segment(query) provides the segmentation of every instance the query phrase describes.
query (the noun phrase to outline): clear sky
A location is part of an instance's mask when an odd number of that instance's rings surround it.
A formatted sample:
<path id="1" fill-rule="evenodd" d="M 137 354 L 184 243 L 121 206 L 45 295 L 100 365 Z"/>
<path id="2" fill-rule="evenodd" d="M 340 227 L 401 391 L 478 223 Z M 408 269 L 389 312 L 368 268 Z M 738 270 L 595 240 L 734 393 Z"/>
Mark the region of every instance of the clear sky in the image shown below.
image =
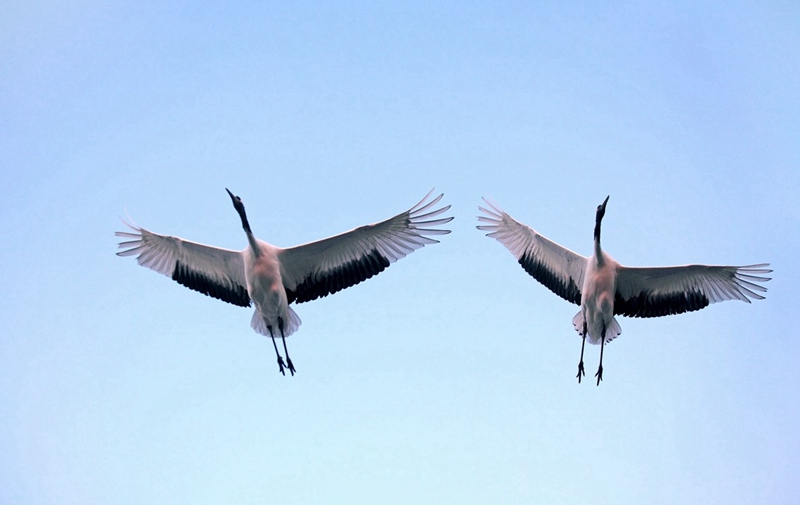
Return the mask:
<path id="1" fill-rule="evenodd" d="M 796 504 L 800 496 L 800 344 L 790 286 L 799 284 L 800 178 L 800 6 L 795 2 L 527 2 L 179 2 L 11 1 L 0 6 L 0 223 L 3 299 L 0 305 L 0 504 L 498 503 L 635 504 L 713 503 Z M 403 212 L 435 186 L 452 206 L 452 234 L 391 266 L 376 278 L 330 297 L 295 307 L 304 324 L 288 343 L 298 376 L 280 376 L 270 341 L 249 329 L 251 312 L 198 294 L 114 254 L 122 215 L 153 231 L 238 250 L 247 243 L 225 187 L 242 197 L 257 237 L 283 247 L 318 239 Z M 575 381 L 581 344 L 570 322 L 577 309 L 531 279 L 500 244 L 475 229 L 479 198 L 489 196 L 514 217 L 576 252 L 590 254 L 595 207 L 610 194 L 603 232 L 604 248 L 624 265 L 771 263 L 775 271 L 765 301 L 721 303 L 695 313 L 648 320 L 621 318 L 622 335 L 605 349 L 605 382 Z M 597 368 L 600 347 L 586 345 L 587 379 Z"/>

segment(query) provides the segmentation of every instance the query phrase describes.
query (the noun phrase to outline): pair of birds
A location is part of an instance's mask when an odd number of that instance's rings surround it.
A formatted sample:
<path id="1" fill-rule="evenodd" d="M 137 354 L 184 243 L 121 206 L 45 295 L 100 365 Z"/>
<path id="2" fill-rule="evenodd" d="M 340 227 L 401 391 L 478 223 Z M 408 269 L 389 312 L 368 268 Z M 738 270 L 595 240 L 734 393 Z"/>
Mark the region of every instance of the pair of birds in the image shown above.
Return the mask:
<path id="1" fill-rule="evenodd" d="M 438 206 L 444 194 L 431 198 L 433 190 L 411 209 L 379 223 L 363 226 L 333 237 L 289 248 L 279 248 L 254 237 L 242 200 L 226 189 L 239 216 L 249 244 L 243 251 L 218 248 L 152 232 L 127 223 L 132 232 L 116 232 L 117 236 L 129 239 L 119 244 L 121 256 L 136 255 L 139 264 L 163 274 L 191 289 L 232 304 L 245 307 L 256 305 L 250 326 L 258 333 L 271 337 L 281 374 L 297 372 L 288 353 L 285 339 L 297 330 L 302 322 L 290 305 L 320 298 L 357 284 L 383 271 L 392 263 L 421 247 L 438 242 L 432 236 L 447 234 L 451 231 L 435 227 L 451 222 L 454 217 L 442 217 L 451 206 Z M 582 341 L 577 378 L 579 383 L 585 374 L 583 358 L 586 339 L 601 346 L 599 367 L 595 375 L 598 386 L 603 376 L 603 347 L 622 332 L 614 316 L 654 317 L 699 310 L 714 302 L 738 299 L 749 303 L 751 299 L 762 299 L 766 288 L 759 284 L 768 281 L 769 264 L 738 266 L 691 265 L 668 267 L 624 267 L 603 251 L 600 244 L 601 224 L 609 197 L 596 210 L 593 256 L 584 257 L 548 239 L 513 218 L 485 199 L 487 207 L 480 207 L 479 228 L 505 246 L 531 276 L 560 297 L 581 307 L 572 322 Z M 278 350 L 277 337 L 281 339 L 286 362 Z"/>

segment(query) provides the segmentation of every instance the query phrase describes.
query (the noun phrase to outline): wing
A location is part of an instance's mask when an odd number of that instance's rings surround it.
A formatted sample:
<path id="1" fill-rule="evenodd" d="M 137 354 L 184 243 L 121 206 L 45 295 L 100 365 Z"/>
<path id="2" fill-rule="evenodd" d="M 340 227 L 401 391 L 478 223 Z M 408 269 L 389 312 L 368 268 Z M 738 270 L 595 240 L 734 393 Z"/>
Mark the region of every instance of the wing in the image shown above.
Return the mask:
<path id="1" fill-rule="evenodd" d="M 242 253 L 236 251 L 212 247 L 175 237 L 156 234 L 123 221 L 133 232 L 115 232 L 116 236 L 131 239 L 120 243 L 118 248 L 125 249 L 116 254 L 120 256 L 137 255 L 138 264 L 170 277 L 179 283 L 191 289 L 232 304 L 245 307 L 250 306 L 250 298 L 247 291 Z"/>
<path id="2" fill-rule="evenodd" d="M 614 314 L 635 317 L 654 317 L 699 310 L 713 303 L 728 300 L 740 300 L 750 303 L 750 299 L 764 299 L 758 292 L 767 292 L 766 288 L 759 284 L 771 280 L 761 275 L 772 272 L 768 263 L 744 266 L 720 266 L 694 265 L 667 267 L 650 267 L 636 268 L 622 267 L 618 269 L 614 309 Z"/>
<path id="3" fill-rule="evenodd" d="M 425 198 L 409 210 L 379 223 L 363 226 L 342 234 L 318 241 L 280 250 L 278 254 L 283 282 L 289 303 L 294 302 L 300 303 L 323 297 L 359 283 L 383 271 L 392 263 L 421 247 L 438 242 L 428 236 L 449 234 L 450 230 L 428 228 L 450 222 L 454 217 L 440 217 L 451 205 L 435 208 L 442 198 L 443 193 L 429 201 L 432 189 Z"/>
<path id="4" fill-rule="evenodd" d="M 578 254 L 551 241 L 524 224 L 518 222 L 491 202 L 483 198 L 489 208 L 478 207 L 485 215 L 477 217 L 479 221 L 488 224 L 476 226 L 479 230 L 488 231 L 487 236 L 494 238 L 504 245 L 517 259 L 521 266 L 534 278 L 557 295 L 574 304 L 581 305 L 581 294 L 587 258 Z"/>

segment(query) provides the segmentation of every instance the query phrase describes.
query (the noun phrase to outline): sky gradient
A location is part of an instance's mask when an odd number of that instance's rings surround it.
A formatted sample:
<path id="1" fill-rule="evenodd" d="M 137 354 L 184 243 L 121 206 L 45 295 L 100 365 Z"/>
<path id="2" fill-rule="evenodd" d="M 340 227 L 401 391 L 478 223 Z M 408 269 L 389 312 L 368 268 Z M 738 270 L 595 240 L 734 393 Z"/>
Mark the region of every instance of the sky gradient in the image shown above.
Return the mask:
<path id="1" fill-rule="evenodd" d="M 800 282 L 796 258 L 800 217 L 800 9 L 795 2 L 555 3 L 499 2 L 318 2 L 160 3 L 32 1 L 0 6 L 0 223 L 4 328 L 0 351 L 0 504 L 293 503 L 539 503 L 650 504 L 701 503 L 794 504 L 800 499 L 800 347 L 787 288 Z M 221 247 L 243 249 L 247 242 L 225 187 L 243 198 L 255 236 L 282 247 L 322 238 L 405 211 L 435 186 L 452 206 L 453 233 L 401 260 L 376 277 L 336 295 L 294 307 L 304 323 L 288 343 L 298 375 L 281 377 L 270 341 L 249 329 L 250 311 L 203 296 L 114 254 L 125 214 L 147 229 Z M 575 252 L 590 255 L 595 208 L 609 194 L 602 245 L 622 265 L 771 263 L 774 270 L 765 301 L 721 303 L 691 314 L 647 320 L 619 318 L 623 334 L 604 350 L 604 383 L 574 380 L 581 344 L 570 322 L 577 309 L 531 279 L 501 245 L 475 229 L 481 196 L 490 197 L 515 218 Z M 587 379 L 596 371 L 600 347 L 586 345 Z"/>

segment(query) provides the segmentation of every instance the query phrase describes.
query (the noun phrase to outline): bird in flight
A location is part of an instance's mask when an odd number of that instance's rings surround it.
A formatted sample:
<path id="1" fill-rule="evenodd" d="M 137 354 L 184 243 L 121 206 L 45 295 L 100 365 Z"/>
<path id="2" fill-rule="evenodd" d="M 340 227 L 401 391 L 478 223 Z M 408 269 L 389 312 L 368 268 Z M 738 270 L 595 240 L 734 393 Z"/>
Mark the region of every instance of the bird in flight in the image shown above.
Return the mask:
<path id="1" fill-rule="evenodd" d="M 772 272 L 768 263 L 740 266 L 689 265 L 664 267 L 627 267 L 620 264 L 603 251 L 600 244 L 601 225 L 609 198 L 597 207 L 594 232 L 594 250 L 592 256 L 584 257 L 546 238 L 531 228 L 517 221 L 493 203 L 484 198 L 487 207 L 478 207 L 483 214 L 477 218 L 483 224 L 476 227 L 502 244 L 512 253 L 526 272 L 554 293 L 566 300 L 580 306 L 580 311 L 571 319 L 575 329 L 582 338 L 581 353 L 577 377 L 579 383 L 585 374 L 583 358 L 586 339 L 601 346 L 599 367 L 595 375 L 598 386 L 603 377 L 603 346 L 621 334 L 621 329 L 614 315 L 634 317 L 656 317 L 699 310 L 713 303 L 728 300 L 740 300 L 750 303 L 750 299 L 763 299 L 767 289 L 759 284 L 771 280 L 763 275 Z"/>
<path id="2" fill-rule="evenodd" d="M 431 198 L 432 190 L 417 204 L 410 209 L 384 221 L 359 227 L 347 232 L 321 240 L 288 248 L 281 248 L 256 238 L 251 230 L 242 200 L 226 189 L 239 216 L 249 244 L 244 250 L 238 251 L 209 246 L 176 237 L 158 234 L 123 221 L 132 231 L 115 233 L 126 240 L 119 244 L 119 257 L 136 255 L 138 264 L 170 277 L 175 281 L 191 289 L 226 302 L 243 307 L 256 306 L 250 325 L 256 332 L 272 339 L 280 372 L 284 375 L 287 368 L 293 376 L 296 370 L 288 352 L 285 339 L 297 330 L 302 322 L 289 304 L 307 302 L 339 291 L 357 284 L 385 270 L 390 264 L 424 246 L 439 242 L 429 237 L 447 234 L 451 231 L 434 227 L 451 222 L 454 217 L 441 217 L 451 206 L 438 206 L 443 194 Z M 285 363 L 276 343 L 277 336 L 281 338 L 286 359 Z"/>

